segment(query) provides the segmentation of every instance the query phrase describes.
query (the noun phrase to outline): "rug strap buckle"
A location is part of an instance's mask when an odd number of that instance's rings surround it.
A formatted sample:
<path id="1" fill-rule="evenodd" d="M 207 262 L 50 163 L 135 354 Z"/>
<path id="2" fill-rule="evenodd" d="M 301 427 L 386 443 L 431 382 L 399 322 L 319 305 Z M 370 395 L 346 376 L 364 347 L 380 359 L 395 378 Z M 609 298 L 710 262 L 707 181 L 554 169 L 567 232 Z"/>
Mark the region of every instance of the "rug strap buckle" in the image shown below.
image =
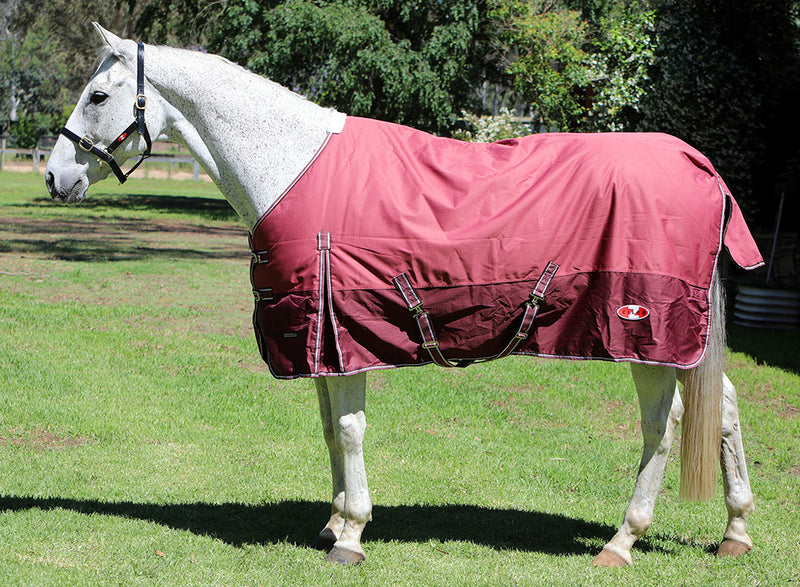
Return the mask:
<path id="1" fill-rule="evenodd" d="M 254 264 L 265 264 L 269 263 L 269 258 L 268 251 L 251 251 L 252 259 Z"/>
<path id="2" fill-rule="evenodd" d="M 256 302 L 265 301 L 270 302 L 274 301 L 273 292 L 272 288 L 263 288 L 257 289 L 253 288 L 253 294 Z"/>

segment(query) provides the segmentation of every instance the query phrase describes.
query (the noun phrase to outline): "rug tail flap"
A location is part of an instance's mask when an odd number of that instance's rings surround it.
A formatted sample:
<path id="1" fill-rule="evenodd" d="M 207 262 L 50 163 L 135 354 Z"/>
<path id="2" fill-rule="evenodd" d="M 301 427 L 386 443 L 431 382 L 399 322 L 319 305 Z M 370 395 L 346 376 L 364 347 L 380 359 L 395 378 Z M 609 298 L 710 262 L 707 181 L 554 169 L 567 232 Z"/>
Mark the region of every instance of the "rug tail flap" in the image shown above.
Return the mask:
<path id="1" fill-rule="evenodd" d="M 728 198 L 730 213 L 730 218 L 727 225 L 724 237 L 724 244 L 735 263 L 744 269 L 750 270 L 765 265 L 762 256 L 748 228 L 740 208 L 734 199 Z"/>

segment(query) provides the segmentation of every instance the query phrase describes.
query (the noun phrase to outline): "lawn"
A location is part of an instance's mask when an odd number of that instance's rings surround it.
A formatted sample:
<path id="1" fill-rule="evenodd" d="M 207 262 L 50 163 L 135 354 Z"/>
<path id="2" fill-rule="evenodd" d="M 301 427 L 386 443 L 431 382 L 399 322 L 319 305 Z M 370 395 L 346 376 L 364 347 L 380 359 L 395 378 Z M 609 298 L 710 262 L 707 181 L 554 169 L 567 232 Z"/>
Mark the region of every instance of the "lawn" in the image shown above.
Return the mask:
<path id="1" fill-rule="evenodd" d="M 512 358 L 459 371 L 426 367 L 369 374 L 366 462 L 375 509 L 363 538 L 368 560 L 357 568 L 335 568 L 307 546 L 328 517 L 330 485 L 328 464 L 311 381 L 274 381 L 260 360 L 250 326 L 252 309 L 246 232 L 210 183 L 132 179 L 121 188 L 109 181 L 92 188 L 88 202 L 72 209 L 50 203 L 40 175 L 0 172 L 0 386 L 0 577 L 9 585 L 374 585 L 779 585 L 800 583 L 800 333 L 731 328 L 728 374 L 738 387 L 742 425 L 756 507 L 749 526 L 755 549 L 742 559 L 716 559 L 712 554 L 727 521 L 721 490 L 711 504 L 684 503 L 677 499 L 678 465 L 674 448 L 651 532 L 634 547 L 634 566 L 623 570 L 594 569 L 590 562 L 621 521 L 631 493 L 641 448 L 636 397 L 625 365 Z"/>

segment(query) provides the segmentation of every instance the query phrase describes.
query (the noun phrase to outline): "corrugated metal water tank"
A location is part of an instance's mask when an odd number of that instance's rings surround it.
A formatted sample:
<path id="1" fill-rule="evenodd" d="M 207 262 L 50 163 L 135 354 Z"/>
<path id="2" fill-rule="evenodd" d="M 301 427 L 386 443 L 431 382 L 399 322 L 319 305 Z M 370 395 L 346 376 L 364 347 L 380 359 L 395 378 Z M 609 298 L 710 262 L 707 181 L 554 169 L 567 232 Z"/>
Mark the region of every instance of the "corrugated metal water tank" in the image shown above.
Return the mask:
<path id="1" fill-rule="evenodd" d="M 738 285 L 733 312 L 733 322 L 740 325 L 761 328 L 796 329 L 800 328 L 800 291 L 771 289 L 752 286 Z"/>

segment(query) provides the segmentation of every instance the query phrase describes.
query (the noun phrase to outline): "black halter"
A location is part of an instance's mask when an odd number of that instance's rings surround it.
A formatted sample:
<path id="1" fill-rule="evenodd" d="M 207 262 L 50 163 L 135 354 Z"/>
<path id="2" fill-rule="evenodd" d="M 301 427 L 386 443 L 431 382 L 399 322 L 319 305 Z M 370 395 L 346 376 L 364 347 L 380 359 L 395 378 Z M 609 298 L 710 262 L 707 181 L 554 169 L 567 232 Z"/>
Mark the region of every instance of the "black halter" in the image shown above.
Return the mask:
<path id="1" fill-rule="evenodd" d="M 77 144 L 81 149 L 94 155 L 104 162 L 108 164 L 121 183 L 125 182 L 129 176 L 150 154 L 152 144 L 151 139 L 145 123 L 145 111 L 147 100 L 144 94 L 144 47 L 143 43 L 138 43 L 137 64 L 137 93 L 135 105 L 135 120 L 113 141 L 107 147 L 102 148 L 94 144 L 92 140 L 87 137 L 80 137 L 65 127 L 61 129 L 60 133 Z M 134 131 L 138 131 L 139 135 L 145 139 L 146 145 L 145 151 L 141 154 L 139 159 L 128 172 L 124 173 L 114 159 L 112 154 Z"/>

